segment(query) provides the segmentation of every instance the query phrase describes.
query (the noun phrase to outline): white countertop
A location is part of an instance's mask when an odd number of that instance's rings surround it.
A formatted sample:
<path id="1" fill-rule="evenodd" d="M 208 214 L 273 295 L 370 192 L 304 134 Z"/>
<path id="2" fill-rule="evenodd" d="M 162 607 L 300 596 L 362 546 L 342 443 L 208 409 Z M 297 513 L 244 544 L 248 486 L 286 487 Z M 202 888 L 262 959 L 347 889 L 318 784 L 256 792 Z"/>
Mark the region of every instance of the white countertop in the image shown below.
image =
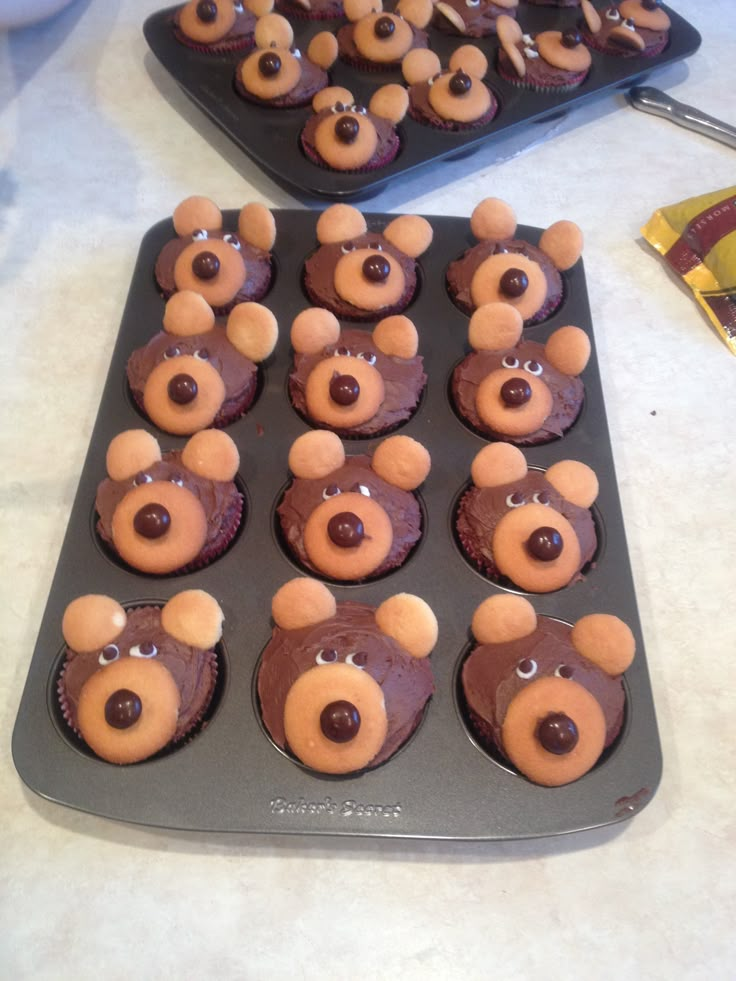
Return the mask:
<path id="1" fill-rule="evenodd" d="M 147 50 L 140 25 L 160 5 L 136 0 L 94 4 L 80 0 L 44 25 L 0 37 L 0 202 L 2 310 L 0 458 L 5 459 L 0 514 L 2 600 L 0 794 L 1 805 L 0 972 L 5 978 L 342 978 L 378 975 L 405 978 L 545 978 L 560 964 L 569 978 L 726 978 L 736 962 L 736 840 L 733 754 L 736 620 L 732 605 L 736 475 L 731 448 L 736 417 L 736 360 L 642 238 L 639 229 L 658 206 L 736 183 L 735 150 L 629 108 L 621 94 L 580 109 L 536 148 L 498 164 L 493 147 L 402 181 L 362 205 L 366 210 L 467 215 L 483 196 L 508 199 L 522 223 L 542 226 L 562 217 L 576 220 L 586 233 L 585 262 L 612 440 L 664 756 L 664 778 L 652 803 L 634 819 L 611 828 L 553 839 L 493 844 L 168 833 L 122 825 L 51 804 L 24 788 L 10 757 L 12 728 L 96 413 L 140 238 L 189 193 L 207 194 L 225 209 L 256 199 L 278 208 L 302 205 L 263 174 L 189 104 Z M 678 5 L 704 37 L 699 53 L 651 79 L 679 99 L 734 123 L 736 27 L 732 0 Z"/>

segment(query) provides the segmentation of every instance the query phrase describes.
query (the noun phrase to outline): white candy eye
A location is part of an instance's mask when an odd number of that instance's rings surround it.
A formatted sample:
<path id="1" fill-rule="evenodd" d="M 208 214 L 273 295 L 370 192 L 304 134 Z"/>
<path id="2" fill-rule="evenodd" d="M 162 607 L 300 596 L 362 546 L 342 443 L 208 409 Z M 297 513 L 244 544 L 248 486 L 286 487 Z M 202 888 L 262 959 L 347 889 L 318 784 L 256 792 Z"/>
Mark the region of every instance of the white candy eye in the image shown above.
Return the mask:
<path id="1" fill-rule="evenodd" d="M 203 361 L 209 361 L 209 353 L 207 349 L 203 348 L 195 351 L 193 356 L 198 360 Z"/>
<path id="2" fill-rule="evenodd" d="M 383 251 L 383 247 L 381 243 L 380 242 L 376 242 L 369 246 L 377 251 Z"/>
<path id="3" fill-rule="evenodd" d="M 537 662 L 530 658 L 523 658 L 518 664 L 516 668 L 516 673 L 521 679 L 526 680 L 530 679 L 536 674 L 537 668 Z"/>
<path id="4" fill-rule="evenodd" d="M 176 357 L 181 354 L 181 350 L 178 346 L 172 345 L 165 350 L 163 356 L 164 360 L 168 360 Z"/>
<path id="5" fill-rule="evenodd" d="M 316 655 L 315 660 L 318 665 L 323 665 L 333 663 L 337 661 L 338 657 L 337 651 L 334 649 L 320 649 Z"/>
<path id="6" fill-rule="evenodd" d="M 565 679 L 570 679 L 573 675 L 573 668 L 565 664 L 561 664 L 555 669 L 554 674 L 557 678 L 558 677 Z"/>
<path id="7" fill-rule="evenodd" d="M 239 0 L 235 0 L 234 4 L 233 4 L 235 12 L 238 14 L 242 14 L 244 12 L 244 8 L 242 4 Z"/>
<path id="8" fill-rule="evenodd" d="M 530 360 L 525 362 L 523 366 L 524 370 L 531 374 L 535 376 L 541 376 L 543 372 L 543 368 L 541 364 L 534 360 Z"/>
<path id="9" fill-rule="evenodd" d="M 98 663 L 103 667 L 112 663 L 119 658 L 120 655 L 118 646 L 114 644 L 107 644 L 101 651 L 98 657 Z"/>
<path id="10" fill-rule="evenodd" d="M 611 7 L 606 11 L 605 15 L 608 20 L 616 22 L 621 19 L 619 11 L 615 7 Z"/>
<path id="11" fill-rule="evenodd" d="M 148 641 L 132 647 L 129 652 L 131 657 L 146 658 L 152 658 L 157 655 L 158 651 L 155 645 L 152 642 Z"/>
<path id="12" fill-rule="evenodd" d="M 359 483 L 352 486 L 352 491 L 360 494 L 367 497 L 371 497 L 370 489 L 365 485 Z"/>
<path id="13" fill-rule="evenodd" d="M 137 486 L 153 482 L 153 478 L 150 474 L 143 472 L 139 472 L 135 477 L 133 481 L 134 486 Z"/>
<path id="14" fill-rule="evenodd" d="M 512 508 L 518 507 L 524 505 L 526 502 L 524 495 L 517 491 L 516 491 L 506 497 L 506 502 L 507 507 Z"/>
<path id="15" fill-rule="evenodd" d="M 536 503 L 544 505 L 549 507 L 550 501 L 549 494 L 545 491 L 540 491 L 533 494 L 532 500 Z"/>
<path id="16" fill-rule="evenodd" d="M 625 19 L 621 26 L 635 34 L 636 31 L 636 26 L 633 21 L 634 20 L 629 19 Z"/>
<path id="17" fill-rule="evenodd" d="M 465 0 L 467 6 L 471 8 L 474 8 L 480 6 L 480 0 Z"/>
<path id="18" fill-rule="evenodd" d="M 182 487 L 185 485 L 181 476 L 176 474 L 169 477 L 169 482 L 177 486 Z"/>
<path id="19" fill-rule="evenodd" d="M 192 234 L 193 240 L 197 241 L 206 240 L 208 237 L 208 232 L 203 229 L 196 229 Z"/>
<path id="20" fill-rule="evenodd" d="M 344 346 L 341 346 L 334 349 L 333 356 L 338 357 L 350 357 L 351 353 L 350 349 Z"/>
<path id="21" fill-rule="evenodd" d="M 361 669 L 364 668 L 367 662 L 367 653 L 360 651 L 356 652 L 353 652 L 347 655 L 346 659 L 346 663 Z"/>
<path id="22" fill-rule="evenodd" d="M 237 236 L 230 233 L 228 233 L 223 236 L 223 240 L 234 248 L 239 251 L 241 250 L 241 244 Z"/>
<path id="23" fill-rule="evenodd" d="M 377 359 L 375 353 L 371 352 L 361 352 L 357 354 L 358 358 L 363 360 L 370 365 L 374 365 Z"/>
<path id="24" fill-rule="evenodd" d="M 341 245 L 341 251 L 343 254 L 347 254 L 351 252 L 356 248 L 353 242 L 346 242 Z"/>
<path id="25" fill-rule="evenodd" d="M 331 484 L 323 489 L 322 494 L 323 499 L 326 500 L 341 494 L 341 490 L 336 484 Z"/>
<path id="26" fill-rule="evenodd" d="M 519 365 L 519 360 L 515 356 L 511 355 L 505 355 L 502 361 L 502 366 L 506 368 L 513 369 L 517 368 Z"/>

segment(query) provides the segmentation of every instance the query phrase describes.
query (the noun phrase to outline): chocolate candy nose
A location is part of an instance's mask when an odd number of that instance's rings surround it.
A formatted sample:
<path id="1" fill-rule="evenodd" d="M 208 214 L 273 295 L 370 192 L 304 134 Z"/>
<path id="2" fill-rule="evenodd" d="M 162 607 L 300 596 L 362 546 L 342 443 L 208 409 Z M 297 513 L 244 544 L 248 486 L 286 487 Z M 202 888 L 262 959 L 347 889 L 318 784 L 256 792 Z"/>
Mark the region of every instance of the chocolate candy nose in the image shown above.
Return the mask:
<path id="1" fill-rule="evenodd" d="M 194 274 L 198 279 L 209 280 L 213 278 L 218 274 L 220 267 L 220 260 L 212 251 L 202 251 L 195 256 L 192 262 L 192 270 Z"/>
<path id="2" fill-rule="evenodd" d="M 384 282 L 389 277 L 390 271 L 390 266 L 388 260 L 378 254 L 373 256 L 369 256 L 363 263 L 362 270 L 365 278 L 374 283 Z"/>
<path id="3" fill-rule="evenodd" d="M 513 267 L 506 270 L 501 277 L 499 284 L 501 291 L 506 295 L 515 298 L 519 297 L 527 290 L 529 283 L 528 278 L 525 272 L 518 268 Z"/>
<path id="4" fill-rule="evenodd" d="M 155 502 L 150 502 L 140 507 L 133 520 L 134 530 L 144 538 L 152 540 L 162 537 L 170 528 L 171 518 L 167 509 L 162 505 Z"/>
<path id="5" fill-rule="evenodd" d="M 538 741 L 545 750 L 556 755 L 564 755 L 572 751 L 578 743 L 579 735 L 577 727 L 572 719 L 562 712 L 549 713 L 537 726 L 536 736 Z"/>
<path id="6" fill-rule="evenodd" d="M 563 33 L 561 39 L 561 44 L 567 48 L 573 48 L 580 44 L 582 40 L 580 33 L 576 30 L 571 30 Z"/>
<path id="7" fill-rule="evenodd" d="M 355 738 L 360 727 L 360 715 L 355 705 L 346 700 L 337 700 L 327 704 L 320 714 L 320 727 L 326 738 L 337 743 L 345 743 Z"/>
<path id="8" fill-rule="evenodd" d="M 191 403 L 196 398 L 198 391 L 198 387 L 195 379 L 190 375 L 183 373 L 179 373 L 171 378 L 167 387 L 168 397 L 175 403 L 179 405 L 185 405 Z"/>
<path id="9" fill-rule="evenodd" d="M 261 55 L 258 64 L 260 74 L 264 77 L 268 78 L 273 77 L 278 74 L 281 69 L 282 65 L 281 59 L 276 52 L 269 51 Z"/>
<path id="10" fill-rule="evenodd" d="M 132 726 L 141 716 L 142 706 L 139 696 L 134 692 L 128 689 L 118 689 L 109 696 L 106 702 L 104 712 L 106 722 L 111 726 L 117 729 L 126 729 Z"/>
<path id="11" fill-rule="evenodd" d="M 520 406 L 530 401 L 532 394 L 531 386 L 526 379 L 519 377 L 512 377 L 503 384 L 500 390 L 501 399 L 508 407 Z"/>
<path id="12" fill-rule="evenodd" d="M 345 145 L 352 144 L 358 137 L 360 127 L 357 119 L 350 116 L 343 116 L 335 123 L 335 135 L 338 141 Z"/>
<path id="13" fill-rule="evenodd" d="M 449 90 L 453 96 L 460 96 L 469 91 L 472 85 L 472 79 L 464 72 L 458 69 L 449 81 Z"/>
<path id="14" fill-rule="evenodd" d="M 542 561 L 551 561 L 559 557 L 563 549 L 563 540 L 558 530 L 552 527 L 543 526 L 538 528 L 531 533 L 527 541 L 527 548 L 534 557 Z"/>
<path id="15" fill-rule="evenodd" d="M 203 23 L 207 24 L 212 23 L 216 20 L 218 12 L 217 6 L 214 0 L 200 0 L 196 8 L 196 14 L 198 19 Z"/>
<path id="16" fill-rule="evenodd" d="M 363 523 L 355 513 L 346 511 L 335 514 L 329 521 L 327 525 L 328 536 L 335 545 L 342 548 L 357 547 L 362 542 L 365 533 Z"/>
<path id="17" fill-rule="evenodd" d="M 360 386 L 356 378 L 351 375 L 335 373 L 330 381 L 329 390 L 331 399 L 339 405 L 346 406 L 354 404 L 358 399 L 360 395 Z"/>
<path id="18" fill-rule="evenodd" d="M 393 19 L 387 16 L 377 18 L 374 27 L 374 33 L 377 38 L 384 39 L 391 37 L 395 30 L 395 25 Z"/>

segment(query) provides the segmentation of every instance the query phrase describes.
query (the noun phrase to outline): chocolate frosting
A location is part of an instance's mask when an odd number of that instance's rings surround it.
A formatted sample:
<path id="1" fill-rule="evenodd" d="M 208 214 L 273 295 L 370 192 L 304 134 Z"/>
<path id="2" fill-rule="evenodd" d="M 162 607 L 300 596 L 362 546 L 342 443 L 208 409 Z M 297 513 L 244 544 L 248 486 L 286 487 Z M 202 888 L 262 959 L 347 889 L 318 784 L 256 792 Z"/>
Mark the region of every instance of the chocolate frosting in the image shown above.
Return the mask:
<path id="1" fill-rule="evenodd" d="M 180 643 L 168 634 L 161 626 L 161 608 L 149 606 L 127 610 L 127 623 L 121 635 L 114 641 L 122 658 L 130 656 L 130 650 L 139 645 L 153 642 L 158 652 L 155 656 L 170 672 L 180 692 L 181 698 L 178 723 L 174 740 L 179 740 L 202 718 L 212 697 L 217 675 L 217 661 L 215 651 L 206 651 Z M 61 706 L 65 719 L 77 731 L 77 709 L 80 693 L 84 684 L 95 671 L 106 669 L 99 662 L 100 651 L 80 653 L 67 648 L 58 687 Z"/>
<path id="2" fill-rule="evenodd" d="M 156 481 L 181 480 L 184 487 L 195 495 L 202 505 L 207 519 L 207 537 L 199 557 L 191 564 L 196 567 L 202 564 L 202 559 L 219 553 L 231 539 L 241 519 L 243 500 L 233 481 L 218 481 L 199 476 L 186 468 L 181 462 L 182 452 L 177 450 L 163 454 L 162 460 L 151 465 L 144 471 Z M 118 481 L 107 478 L 99 484 L 94 507 L 98 516 L 96 529 L 102 540 L 114 549 L 111 529 L 114 512 L 124 497 L 134 486 L 135 477 Z"/>
<path id="3" fill-rule="evenodd" d="M 349 23 L 339 28 L 337 35 L 339 54 L 343 60 L 357 68 L 380 71 L 396 69 L 400 68 L 401 59 L 395 62 L 375 62 L 368 59 L 356 46 L 353 39 L 355 24 Z M 413 36 L 409 50 L 429 47 L 428 36 L 426 32 L 410 24 Z"/>
<path id="4" fill-rule="evenodd" d="M 479 118 L 470 122 L 462 122 L 445 118 L 437 114 L 429 102 L 430 85 L 428 81 L 413 84 L 409 88 L 409 115 L 418 122 L 448 131 L 459 131 L 477 128 L 492 121 L 498 109 L 498 104 L 495 96 L 491 92 L 491 104 L 488 110 Z"/>
<path id="5" fill-rule="evenodd" d="M 217 325 L 211 331 L 201 334 L 180 337 L 162 331 L 156 334 L 145 346 L 134 351 L 127 363 L 127 377 L 135 402 L 143 409 L 143 394 L 146 381 L 156 365 L 164 360 L 165 352 L 177 347 L 182 355 L 191 355 L 206 349 L 208 362 L 220 373 L 225 386 L 225 399 L 212 424 L 218 426 L 224 425 L 248 409 L 256 395 L 258 372 L 256 365 L 236 349 L 228 339 L 224 327 Z"/>
<path id="6" fill-rule="evenodd" d="M 401 565 L 421 536 L 422 526 L 421 511 L 417 500 L 413 494 L 387 483 L 370 468 L 371 458 L 365 454 L 347 458 L 346 464 L 321 479 L 294 478 L 277 509 L 282 531 L 291 550 L 300 563 L 318 575 L 322 574 L 310 562 L 304 546 L 303 535 L 306 522 L 311 514 L 323 501 L 323 490 L 331 484 L 344 492 L 352 491 L 358 483 L 369 489 L 371 498 L 385 510 L 391 520 L 393 531 L 393 542 L 388 557 L 369 578 L 375 578 L 389 570 Z"/>
<path id="7" fill-rule="evenodd" d="M 308 9 L 296 0 L 276 0 L 275 9 L 289 17 L 300 19 L 319 20 L 341 18 L 344 14 L 343 0 L 311 0 Z"/>
<path id="8" fill-rule="evenodd" d="M 524 638 L 504 643 L 477 646 L 463 664 L 461 675 L 462 690 L 470 715 L 471 726 L 482 742 L 503 752 L 501 731 L 509 704 L 523 687 L 540 678 L 552 676 L 562 664 L 573 670 L 570 679 L 586 688 L 597 700 L 604 714 L 606 725 L 605 746 L 610 745 L 620 731 L 624 716 L 625 694 L 620 677 L 612 677 L 576 651 L 570 639 L 571 626 L 546 617 L 538 617 L 536 630 Z M 517 665 L 525 658 L 532 658 L 537 664 L 536 674 L 524 680 L 516 672 Z"/>
<path id="9" fill-rule="evenodd" d="M 623 18 L 613 21 L 605 16 L 607 10 L 618 5 L 611 5 L 598 9 L 602 24 L 600 31 L 592 33 L 583 18 L 580 23 L 580 30 L 586 40 L 590 42 L 593 47 L 607 53 L 627 57 L 639 55 L 655 55 L 665 47 L 669 37 L 669 30 L 663 31 L 657 31 L 639 26 L 635 27 L 636 33 L 640 35 L 645 44 L 645 49 L 641 51 L 632 48 L 630 49 L 621 44 L 609 39 L 611 32 L 616 28 L 621 26 Z"/>
<path id="10" fill-rule="evenodd" d="M 392 245 L 381 233 L 367 232 L 346 242 L 329 243 L 322 245 L 305 260 L 304 275 L 304 287 L 313 304 L 328 308 L 342 319 L 362 321 L 375 320 L 403 310 L 411 301 L 417 286 L 416 261 Z M 396 304 L 378 311 L 366 311 L 347 302 L 338 295 L 334 287 L 334 274 L 337 263 L 343 254 L 343 247 L 350 243 L 356 248 L 376 248 L 380 245 L 381 249 L 392 256 L 400 265 L 404 274 L 406 287 L 405 293 Z"/>
<path id="11" fill-rule="evenodd" d="M 248 243 L 235 232 L 222 231 L 208 231 L 208 239 L 223 239 L 226 234 L 230 235 L 240 243 L 240 252 L 246 267 L 246 280 L 232 301 L 222 307 L 213 308 L 216 314 L 225 314 L 239 302 L 256 301 L 261 300 L 270 287 L 272 275 L 271 254 Z M 154 271 L 155 278 L 164 297 L 168 299 L 176 290 L 174 271 L 176 260 L 183 250 L 195 240 L 192 236 L 181 236 L 169 241 L 162 249 L 157 258 Z M 207 239 L 201 239 L 202 252 L 207 250 Z"/>
<path id="12" fill-rule="evenodd" d="M 399 136 L 393 123 L 389 120 L 366 111 L 366 116 L 372 123 L 375 129 L 377 137 L 376 149 L 372 158 L 356 170 L 362 171 L 374 169 L 387 163 L 394 159 L 398 151 L 400 143 Z M 321 166 L 329 169 L 333 169 L 318 153 L 314 144 L 315 135 L 318 125 L 333 113 L 332 108 L 326 108 L 314 114 L 308 119 L 300 136 L 301 145 L 309 159 Z M 343 173 L 353 172 L 340 170 Z"/>
<path id="13" fill-rule="evenodd" d="M 465 37 L 484 37 L 496 34 L 496 19 L 501 14 L 515 16 L 516 10 L 497 6 L 490 0 L 480 0 L 478 7 L 470 7 L 465 0 L 442 0 L 446 5 L 454 10 L 462 18 L 465 28 L 462 33 L 444 16 L 439 11 L 435 11 L 432 24 L 443 32 Z"/>
<path id="14" fill-rule="evenodd" d="M 386 355 L 375 346 L 370 333 L 359 329 L 350 328 L 342 331 L 336 344 L 327 346 L 321 353 L 311 355 L 295 353 L 294 368 L 289 377 L 289 392 L 294 408 L 308 420 L 305 392 L 308 377 L 316 365 L 326 357 L 333 357 L 336 348 L 347 348 L 352 356 L 362 353 L 373 353 L 376 359 L 374 366 L 383 379 L 385 396 L 383 402 L 375 416 L 366 422 L 346 430 L 334 429 L 338 434 L 345 437 L 362 436 L 368 437 L 386 433 L 412 417 L 428 378 L 423 370 L 423 357 L 418 355 L 411 359 L 403 359 Z M 344 373 L 349 371 L 350 358 L 336 358 L 336 363 Z M 320 423 L 309 421 L 323 428 L 333 428 Z"/>
<path id="15" fill-rule="evenodd" d="M 506 52 L 501 48 L 498 53 L 499 74 L 508 79 L 528 85 L 561 90 L 570 85 L 576 85 L 587 74 L 587 70 L 579 71 L 570 71 L 553 65 L 548 62 L 540 55 L 536 58 L 528 58 L 525 54 L 526 46 L 523 41 L 518 41 L 515 46 L 524 60 L 526 68 L 526 75 L 521 79 Z"/>
<path id="16" fill-rule="evenodd" d="M 571 503 L 559 493 L 540 471 L 530 470 L 524 479 L 495 487 L 471 487 L 462 497 L 458 510 L 456 531 L 464 549 L 486 575 L 495 579 L 499 574 L 493 557 L 492 540 L 495 529 L 502 517 L 511 509 L 506 501 L 510 494 L 520 495 L 524 503 L 531 503 L 534 494 L 545 493 L 548 498 L 548 506 L 565 517 L 573 527 L 580 545 L 581 561 L 578 572 L 570 581 L 574 582 L 583 578 L 579 571 L 594 557 L 597 544 L 596 533 L 591 511 Z"/>
<path id="17" fill-rule="evenodd" d="M 584 393 L 584 386 L 580 378 L 563 374 L 545 359 L 543 344 L 531 341 L 522 341 L 514 348 L 502 351 L 483 351 L 470 353 L 455 369 L 452 378 L 452 394 L 458 412 L 472 427 L 485 435 L 519 445 L 533 445 L 559 438 L 573 423 L 581 410 Z M 520 437 L 509 437 L 490 428 L 481 420 L 476 408 L 476 398 L 479 385 L 493 371 L 501 368 L 504 356 L 511 352 L 516 356 L 521 364 L 532 359 L 543 366 L 542 379 L 551 391 L 553 402 L 552 410 L 541 428 L 534 432 Z M 520 369 L 507 369 L 511 378 L 515 376 L 524 377 L 524 371 Z"/>
<path id="18" fill-rule="evenodd" d="M 475 308 L 470 293 L 471 283 L 476 270 L 488 257 L 498 251 L 522 254 L 539 265 L 544 273 L 547 283 L 547 300 L 533 316 L 524 323 L 533 324 L 539 322 L 556 309 L 562 299 L 563 293 L 562 279 L 559 272 L 551 261 L 540 249 L 525 241 L 516 239 L 499 241 L 485 240 L 468 249 L 460 258 L 450 263 L 447 270 L 447 286 L 451 297 L 458 307 L 467 313 L 472 313 Z"/>
<path id="19" fill-rule="evenodd" d="M 287 749 L 283 719 L 284 702 L 289 689 L 300 675 L 316 665 L 316 656 L 320 650 L 333 649 L 337 651 L 337 661 L 344 662 L 349 653 L 364 652 L 367 656 L 364 669 L 377 681 L 383 691 L 388 721 L 388 731 L 385 743 L 369 766 L 373 767 L 388 759 L 409 737 L 421 721 L 425 706 L 434 690 L 432 670 L 428 660 L 412 658 L 390 637 L 382 633 L 376 626 L 374 608 L 361 604 L 346 602 L 338 604 L 336 616 L 312 626 L 296 630 L 285 630 L 275 626 L 271 640 L 263 652 L 258 678 L 258 693 L 263 723 L 276 744 L 283 749 Z"/>
<path id="20" fill-rule="evenodd" d="M 247 89 L 243 83 L 239 65 L 235 75 L 235 88 L 239 95 L 249 101 L 272 108 L 286 108 L 303 106 L 308 104 L 317 92 L 321 91 L 328 83 L 329 79 L 326 71 L 303 55 L 300 58 L 301 76 L 296 86 L 286 94 L 272 99 L 263 99 Z"/>

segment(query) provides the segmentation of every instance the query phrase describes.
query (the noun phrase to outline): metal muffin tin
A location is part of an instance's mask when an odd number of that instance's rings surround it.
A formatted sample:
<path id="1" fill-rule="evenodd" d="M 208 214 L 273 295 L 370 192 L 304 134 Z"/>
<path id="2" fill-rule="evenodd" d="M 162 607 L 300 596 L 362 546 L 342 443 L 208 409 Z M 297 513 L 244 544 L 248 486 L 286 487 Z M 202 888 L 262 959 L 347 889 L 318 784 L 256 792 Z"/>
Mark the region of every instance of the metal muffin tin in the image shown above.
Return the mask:
<path id="1" fill-rule="evenodd" d="M 246 56 L 242 51 L 218 56 L 195 51 L 176 41 L 171 25 L 176 6 L 151 15 L 144 24 L 144 35 L 154 55 L 192 101 L 265 171 L 279 182 L 320 198 L 337 199 L 375 194 L 382 186 L 427 164 L 463 155 L 502 137 L 523 134 L 534 124 L 546 122 L 594 98 L 643 82 L 654 71 L 691 55 L 700 47 L 700 35 L 690 24 L 666 6 L 672 22 L 669 45 L 658 57 L 606 55 L 591 50 L 593 61 L 588 79 L 570 92 L 546 94 L 522 90 L 503 80 L 495 70 L 498 41 L 495 37 L 474 39 L 451 36 L 431 26 L 427 29 L 430 47 L 438 54 L 444 68 L 452 51 L 462 43 L 475 43 L 487 56 L 490 68 L 485 80 L 499 100 L 499 110 L 493 122 L 477 129 L 456 133 L 443 132 L 405 118 L 398 127 L 402 148 L 394 161 L 380 169 L 358 173 L 342 173 L 318 167 L 304 155 L 298 139 L 312 108 L 274 109 L 250 103 L 236 93 L 233 82 L 237 64 Z M 332 84 L 347 87 L 357 100 L 367 104 L 373 90 L 389 82 L 404 83 L 400 71 L 360 72 L 338 59 L 329 74 Z M 575 27 L 581 16 L 579 8 L 558 8 L 534 6 L 521 2 L 517 19 L 525 32 Z M 309 21 L 292 18 L 296 46 L 304 52 L 311 36 L 322 30 L 336 31 L 346 20 Z"/>
<path id="2" fill-rule="evenodd" d="M 434 608 L 441 630 L 431 660 L 437 689 L 414 736 L 389 762 L 356 776 L 332 777 L 310 772 L 274 746 L 260 722 L 254 683 L 260 654 L 271 636 L 270 601 L 277 588 L 301 572 L 280 546 L 274 511 L 288 478 L 287 457 L 292 440 L 309 428 L 288 402 L 287 385 L 291 362 L 289 331 L 294 315 L 309 305 L 300 280 L 306 245 L 315 241 L 316 212 L 276 210 L 275 282 L 264 301 L 277 316 L 280 330 L 276 350 L 261 369 L 263 387 L 249 414 L 227 429 L 239 447 L 247 510 L 244 527 L 227 553 L 202 571 L 178 577 L 153 577 L 135 573 L 112 560 L 94 533 L 94 500 L 110 439 L 123 429 L 143 426 L 156 434 L 163 450 L 183 445 L 184 439 L 163 434 L 142 419 L 126 386 L 125 367 L 129 355 L 160 329 L 164 307 L 152 275 L 156 255 L 174 233 L 171 219 L 157 223 L 143 239 L 97 419 L 30 668 L 13 735 L 13 756 L 19 774 L 31 789 L 50 800 L 105 817 L 159 827 L 205 831 L 386 836 L 498 840 L 560 834 L 615 823 L 631 816 L 652 798 L 661 774 L 661 756 L 595 351 L 583 374 L 586 393 L 581 417 L 562 439 L 524 451 L 529 465 L 544 468 L 561 459 L 580 459 L 596 469 L 601 491 L 594 508 L 601 546 L 584 581 L 551 594 L 530 597 L 538 613 L 573 622 L 586 613 L 607 612 L 621 616 L 634 630 L 638 653 L 625 678 L 627 713 L 621 736 L 594 769 L 573 784 L 553 789 L 536 786 L 482 751 L 465 728 L 456 675 L 472 641 L 469 628 L 476 605 L 500 588 L 475 571 L 461 553 L 453 535 L 452 516 L 457 497 L 469 479 L 471 460 L 486 441 L 469 430 L 454 413 L 448 392 L 452 369 L 467 352 L 468 317 L 457 309 L 445 290 L 446 265 L 473 243 L 468 219 L 430 216 L 435 241 L 421 258 L 418 291 L 407 313 L 417 325 L 429 384 L 415 416 L 398 430 L 421 441 L 432 453 L 432 471 L 420 491 L 426 521 L 422 541 L 403 567 L 371 584 L 331 586 L 337 598 L 376 604 L 401 590 L 419 594 Z M 146 601 L 162 603 L 184 588 L 204 588 L 220 600 L 226 619 L 220 653 L 221 674 L 207 726 L 184 746 L 137 765 L 118 767 L 95 758 L 60 717 L 55 688 L 63 653 L 61 623 L 65 606 L 86 592 L 106 592 L 127 607 Z M 546 322 L 524 330 L 527 338 L 544 341 L 558 325 L 577 323 L 594 340 L 582 261 L 563 275 L 566 299 Z M 347 453 L 371 451 L 379 440 L 345 440 Z M 392 215 L 366 214 L 370 230 L 381 231 Z M 541 230 L 520 226 L 517 235 L 537 243 Z M 225 225 L 234 229 L 238 213 L 227 211 Z"/>

